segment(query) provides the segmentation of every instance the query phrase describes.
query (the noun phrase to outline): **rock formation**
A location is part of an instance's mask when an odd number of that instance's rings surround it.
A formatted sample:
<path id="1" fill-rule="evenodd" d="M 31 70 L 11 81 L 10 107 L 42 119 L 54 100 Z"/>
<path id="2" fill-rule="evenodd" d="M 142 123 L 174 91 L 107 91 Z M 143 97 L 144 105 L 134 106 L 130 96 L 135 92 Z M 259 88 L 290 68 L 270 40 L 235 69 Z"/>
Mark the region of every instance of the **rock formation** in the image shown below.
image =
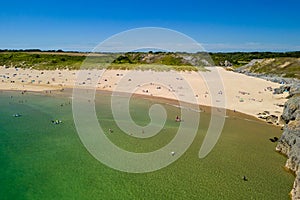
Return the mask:
<path id="1" fill-rule="evenodd" d="M 279 140 L 276 149 L 279 152 L 286 155 L 288 158 L 285 167 L 295 173 L 296 177 L 293 187 L 290 193 L 292 200 L 300 200 L 300 85 L 296 84 L 291 86 L 289 92 L 290 99 L 285 103 L 283 113 L 281 117 L 285 123 L 284 130 L 283 134 Z"/>

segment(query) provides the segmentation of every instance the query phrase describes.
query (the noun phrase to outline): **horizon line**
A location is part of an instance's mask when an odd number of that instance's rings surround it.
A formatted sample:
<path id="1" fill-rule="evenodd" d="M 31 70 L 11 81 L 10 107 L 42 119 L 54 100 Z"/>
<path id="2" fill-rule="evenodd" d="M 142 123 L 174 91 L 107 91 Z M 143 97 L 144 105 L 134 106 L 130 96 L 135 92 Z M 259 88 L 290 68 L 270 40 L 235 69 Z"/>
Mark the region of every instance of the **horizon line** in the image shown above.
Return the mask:
<path id="1" fill-rule="evenodd" d="M 255 50 L 251 51 L 245 50 L 239 50 L 221 51 L 223 50 L 217 51 L 200 51 L 196 52 L 178 51 L 174 52 L 168 51 L 163 51 L 159 50 L 159 51 L 154 50 L 140 51 L 117 51 L 113 52 L 103 51 L 87 51 L 73 50 L 53 49 L 40 49 L 36 48 L 16 49 L 10 48 L 12 49 L 5 48 L 7 49 L 0 49 L 0 52 L 35 52 L 64 53 L 100 53 L 105 54 L 112 53 L 110 54 L 127 53 L 145 53 L 154 52 L 177 53 L 187 53 L 191 54 L 202 53 L 289 53 L 300 52 L 300 50 L 285 50 L 281 51 L 277 50 Z"/>

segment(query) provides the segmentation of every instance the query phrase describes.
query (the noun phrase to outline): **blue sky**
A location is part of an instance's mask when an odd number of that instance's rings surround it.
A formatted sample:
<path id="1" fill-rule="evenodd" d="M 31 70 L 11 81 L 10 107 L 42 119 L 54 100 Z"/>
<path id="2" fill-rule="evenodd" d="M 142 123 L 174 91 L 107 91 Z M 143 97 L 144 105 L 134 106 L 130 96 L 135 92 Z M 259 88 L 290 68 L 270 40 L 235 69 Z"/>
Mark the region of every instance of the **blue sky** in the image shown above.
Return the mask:
<path id="1" fill-rule="evenodd" d="M 208 51 L 289 51 L 300 50 L 300 17 L 299 12 L 300 0 L 258 0 L 244 1 L 240 0 L 218 1 L 214 0 L 198 1 L 165 1 L 161 0 L 141 1 L 122 1 L 118 0 L 102 1 L 59 1 L 55 0 L 47 1 L 1 1 L 0 14 L 0 49 L 25 49 L 29 48 L 75 50 L 82 51 L 90 51 L 98 44 L 109 37 L 120 32 L 139 27 L 162 27 L 172 29 L 188 35 L 201 44 Z"/>

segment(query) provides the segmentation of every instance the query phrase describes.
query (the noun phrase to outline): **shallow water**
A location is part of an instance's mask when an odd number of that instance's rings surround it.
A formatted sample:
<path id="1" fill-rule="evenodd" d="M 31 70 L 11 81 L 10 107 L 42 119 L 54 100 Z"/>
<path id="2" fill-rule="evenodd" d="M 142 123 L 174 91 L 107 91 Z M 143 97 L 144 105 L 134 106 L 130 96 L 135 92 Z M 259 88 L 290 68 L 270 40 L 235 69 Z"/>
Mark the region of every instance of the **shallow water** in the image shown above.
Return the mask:
<path id="1" fill-rule="evenodd" d="M 206 112 L 201 112 L 201 119 L 198 132 L 194 141 L 184 155 L 167 167 L 157 171 L 141 174 L 132 174 L 114 170 L 99 162 L 90 155 L 81 142 L 75 128 L 72 114 L 70 94 L 56 94 L 27 93 L 23 95 L 19 92 L 0 92 L 0 150 L 1 166 L 0 193 L 1 199 L 215 199 L 289 199 L 288 194 L 292 186 L 294 177 L 283 169 L 285 158 L 274 151 L 276 144 L 269 142 L 269 137 L 280 136 L 281 132 L 279 128 L 266 124 L 244 115 L 236 113 L 229 113 L 221 136 L 217 144 L 210 154 L 203 159 L 199 159 L 198 154 L 210 120 L 210 114 Z M 97 115 L 104 130 L 113 129 L 113 133 L 107 135 L 111 141 L 122 148 L 136 152 L 146 152 L 158 149 L 170 142 L 175 135 L 178 125 L 174 120 L 174 116 L 180 114 L 180 109 L 171 105 L 167 102 L 161 102 L 168 112 L 168 118 L 164 128 L 158 135 L 145 139 L 133 138 L 125 134 L 118 128 L 113 120 L 110 110 L 110 96 L 101 92 L 97 97 L 96 105 Z M 139 98 L 134 98 L 130 105 L 131 114 L 136 123 L 140 125 L 146 125 L 150 120 L 148 114 L 148 108 L 157 101 Z M 60 119 L 64 123 L 57 125 L 51 124 L 52 119 Z M 21 113 L 22 117 L 12 117 L 17 113 Z M 248 177 L 248 181 L 241 180 L 244 175 Z"/>

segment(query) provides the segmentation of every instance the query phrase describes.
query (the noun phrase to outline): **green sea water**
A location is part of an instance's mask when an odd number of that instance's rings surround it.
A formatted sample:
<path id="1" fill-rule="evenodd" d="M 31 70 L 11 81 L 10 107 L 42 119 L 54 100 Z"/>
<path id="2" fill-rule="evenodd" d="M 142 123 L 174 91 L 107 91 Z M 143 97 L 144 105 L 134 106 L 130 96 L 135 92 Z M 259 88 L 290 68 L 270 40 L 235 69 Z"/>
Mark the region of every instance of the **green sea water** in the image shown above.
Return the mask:
<path id="1" fill-rule="evenodd" d="M 293 175 L 286 172 L 283 168 L 286 158 L 274 151 L 276 144 L 270 142 L 269 138 L 281 135 L 281 130 L 277 127 L 260 122 L 241 114 L 235 113 L 229 113 L 221 136 L 215 147 L 208 156 L 203 159 L 199 159 L 198 154 L 210 121 L 210 113 L 202 112 L 198 132 L 194 141 L 185 154 L 172 164 L 160 170 L 148 173 L 134 174 L 117 171 L 108 167 L 95 159 L 83 146 L 76 131 L 73 119 L 70 93 L 26 93 L 3 91 L 0 96 L 0 199 L 7 199 L 150 199 L 205 199 L 209 200 L 224 199 L 289 199 L 288 194 L 292 187 L 294 179 Z M 132 138 L 122 132 L 117 126 L 113 119 L 110 109 L 110 95 L 103 93 L 97 94 L 96 108 L 98 118 L 104 130 L 113 129 L 113 134 L 106 134 L 112 142 L 124 149 L 136 152 L 146 152 L 158 149 L 170 142 L 176 133 L 179 124 L 174 121 L 174 117 L 180 113 L 180 109 L 171 105 L 161 102 L 167 111 L 168 117 L 164 129 L 154 137 L 143 139 Z M 148 108 L 157 101 L 133 97 L 130 105 L 131 115 L 137 124 L 142 125 L 149 123 Z M 54 119 L 61 119 L 63 123 L 55 125 L 50 122 Z M 248 182 L 241 179 L 244 175 L 248 177 Z M 22 117 L 12 117 L 17 113 L 21 113 Z"/>

